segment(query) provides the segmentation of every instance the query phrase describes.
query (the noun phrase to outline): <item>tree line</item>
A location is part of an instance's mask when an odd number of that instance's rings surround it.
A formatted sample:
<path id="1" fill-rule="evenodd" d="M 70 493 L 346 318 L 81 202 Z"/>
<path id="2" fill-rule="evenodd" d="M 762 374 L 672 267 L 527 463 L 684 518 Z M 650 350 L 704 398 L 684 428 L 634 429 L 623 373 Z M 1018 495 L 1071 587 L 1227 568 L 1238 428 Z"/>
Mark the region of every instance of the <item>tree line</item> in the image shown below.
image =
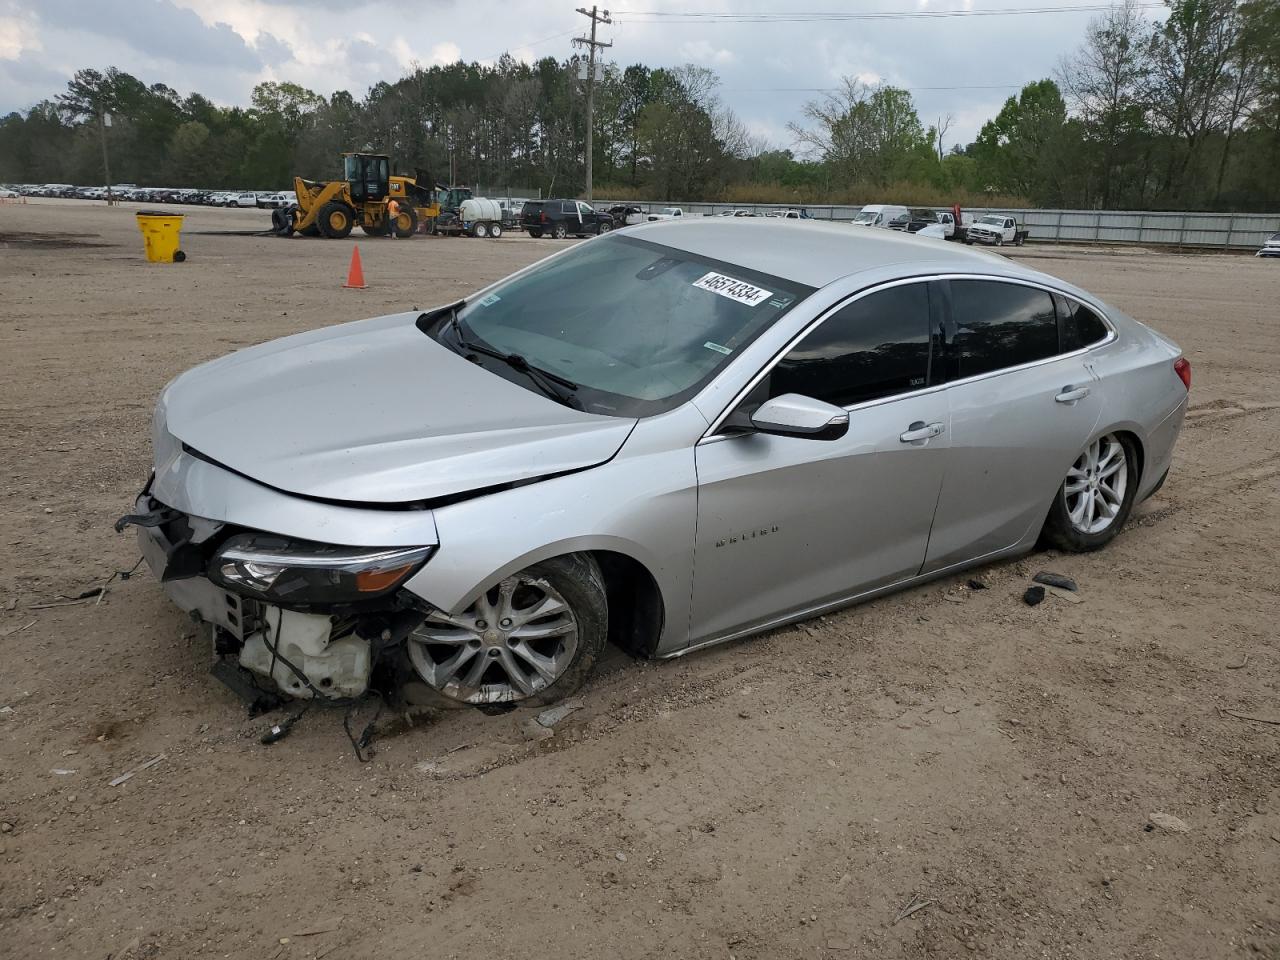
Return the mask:
<path id="1" fill-rule="evenodd" d="M 717 74 L 703 67 L 608 66 L 595 91 L 594 152 L 595 196 L 803 203 L 839 202 L 978 203 L 1122 209 L 1280 209 L 1280 0 L 1171 0 L 1165 21 L 1148 21 L 1129 1 L 1092 20 L 1079 46 L 1046 78 L 1025 85 L 968 144 L 945 145 L 948 121 L 926 128 L 908 91 L 891 86 L 866 86 L 853 79 L 804 106 L 789 149 L 755 139 L 719 96 Z M 584 188 L 585 97 L 577 57 L 523 63 L 505 55 L 493 65 L 460 62 L 422 69 L 370 88 L 360 100 L 345 90 L 324 96 L 287 81 L 255 86 L 249 107 L 225 107 L 159 83 L 149 85 L 118 69 L 80 69 L 61 95 L 0 119 L 0 182 L 102 183 L 102 138 L 105 134 L 115 181 L 142 185 L 270 189 L 286 187 L 295 173 L 320 179 L 337 175 L 339 153 L 350 149 L 389 154 L 396 170 L 440 182 L 541 189 L 544 195 L 578 195 Z"/>

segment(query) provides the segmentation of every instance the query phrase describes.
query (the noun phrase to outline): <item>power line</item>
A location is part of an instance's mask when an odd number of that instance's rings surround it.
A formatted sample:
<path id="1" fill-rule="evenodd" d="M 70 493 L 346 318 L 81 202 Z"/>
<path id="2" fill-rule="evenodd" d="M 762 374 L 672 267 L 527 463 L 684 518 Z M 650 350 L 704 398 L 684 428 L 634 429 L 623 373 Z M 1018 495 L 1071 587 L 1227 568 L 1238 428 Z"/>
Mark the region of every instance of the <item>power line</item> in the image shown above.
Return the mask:
<path id="1" fill-rule="evenodd" d="M 982 17 L 1022 16 L 1073 13 L 1097 13 L 1113 10 L 1113 3 L 1091 3 L 1080 5 L 1062 5 L 1038 7 L 1018 7 L 987 9 L 970 9 L 848 12 L 838 11 L 728 13 L 707 11 L 614 10 L 619 22 L 642 23 L 782 23 L 872 21 L 880 20 L 895 21 Z M 1133 5 L 1138 9 L 1157 9 L 1163 7 L 1163 3 L 1147 2 Z"/>
<path id="2" fill-rule="evenodd" d="M 522 47 L 537 46 L 540 44 L 546 44 L 553 40 L 558 40 L 562 37 L 566 37 L 572 33 L 576 33 L 575 29 L 568 29 L 558 33 L 553 33 L 548 37 L 544 37 L 539 40 L 532 40 L 524 44 L 513 44 L 502 51 L 502 54 L 495 54 L 492 56 L 481 56 L 480 60 L 497 60 L 503 54 L 509 54 L 514 46 L 517 51 Z"/>
<path id="3" fill-rule="evenodd" d="M 918 91 L 952 91 L 975 90 L 1000 90 L 1022 88 L 1030 80 L 1025 82 L 987 85 L 925 86 L 899 87 L 895 84 L 886 84 L 909 92 Z M 834 92 L 844 89 L 841 87 L 773 87 L 769 88 L 724 88 L 724 92 Z"/>

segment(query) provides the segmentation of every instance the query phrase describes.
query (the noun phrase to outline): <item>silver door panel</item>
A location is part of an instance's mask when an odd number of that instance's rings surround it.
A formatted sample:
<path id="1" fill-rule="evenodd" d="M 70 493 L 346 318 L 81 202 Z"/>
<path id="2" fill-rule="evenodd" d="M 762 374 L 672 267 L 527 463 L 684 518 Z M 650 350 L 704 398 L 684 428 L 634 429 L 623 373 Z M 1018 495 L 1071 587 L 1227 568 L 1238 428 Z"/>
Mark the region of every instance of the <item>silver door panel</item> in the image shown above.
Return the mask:
<path id="1" fill-rule="evenodd" d="M 924 568 L 925 572 L 1009 547 L 1026 537 L 1028 529 L 1041 523 L 1066 472 L 1091 437 L 1102 411 L 1101 395 L 1082 355 L 1073 355 L 951 385 L 947 389 L 951 414 L 951 441 L 946 478 L 942 488 Z"/>
<path id="2" fill-rule="evenodd" d="M 845 597 L 916 575 L 923 560 L 949 442 L 945 390 L 851 409 L 848 435 L 832 442 L 751 434 L 700 443 L 696 452 L 699 492 L 693 607 L 690 634 L 697 643 L 836 598 Z M 937 436 L 903 442 L 904 432 L 938 424 Z"/>

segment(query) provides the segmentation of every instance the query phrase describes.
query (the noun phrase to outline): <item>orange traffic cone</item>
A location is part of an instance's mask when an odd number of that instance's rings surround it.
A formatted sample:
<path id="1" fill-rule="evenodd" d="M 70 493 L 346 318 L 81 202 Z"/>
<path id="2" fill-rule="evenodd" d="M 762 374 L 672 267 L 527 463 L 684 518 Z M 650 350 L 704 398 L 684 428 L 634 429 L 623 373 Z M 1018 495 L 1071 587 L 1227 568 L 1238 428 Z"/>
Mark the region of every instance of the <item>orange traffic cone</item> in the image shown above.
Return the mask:
<path id="1" fill-rule="evenodd" d="M 366 289 L 366 284 L 364 278 L 361 259 L 358 246 L 353 246 L 352 256 L 347 280 L 343 288 L 358 289 Z"/>

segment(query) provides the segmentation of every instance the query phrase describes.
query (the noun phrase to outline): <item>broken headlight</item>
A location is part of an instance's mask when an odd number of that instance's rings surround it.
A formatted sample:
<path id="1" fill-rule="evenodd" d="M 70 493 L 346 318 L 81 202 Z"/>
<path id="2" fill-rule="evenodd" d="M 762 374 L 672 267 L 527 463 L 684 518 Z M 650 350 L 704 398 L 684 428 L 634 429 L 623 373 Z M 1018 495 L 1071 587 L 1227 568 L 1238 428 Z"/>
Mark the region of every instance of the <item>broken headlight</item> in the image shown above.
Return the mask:
<path id="1" fill-rule="evenodd" d="M 331 545 L 292 540 L 267 534 L 244 533 L 233 536 L 217 551 L 209 565 L 209 579 L 234 592 L 281 603 L 302 605 L 346 603 L 372 599 L 395 589 L 423 564 L 432 551 L 431 547 L 368 548 Z"/>

